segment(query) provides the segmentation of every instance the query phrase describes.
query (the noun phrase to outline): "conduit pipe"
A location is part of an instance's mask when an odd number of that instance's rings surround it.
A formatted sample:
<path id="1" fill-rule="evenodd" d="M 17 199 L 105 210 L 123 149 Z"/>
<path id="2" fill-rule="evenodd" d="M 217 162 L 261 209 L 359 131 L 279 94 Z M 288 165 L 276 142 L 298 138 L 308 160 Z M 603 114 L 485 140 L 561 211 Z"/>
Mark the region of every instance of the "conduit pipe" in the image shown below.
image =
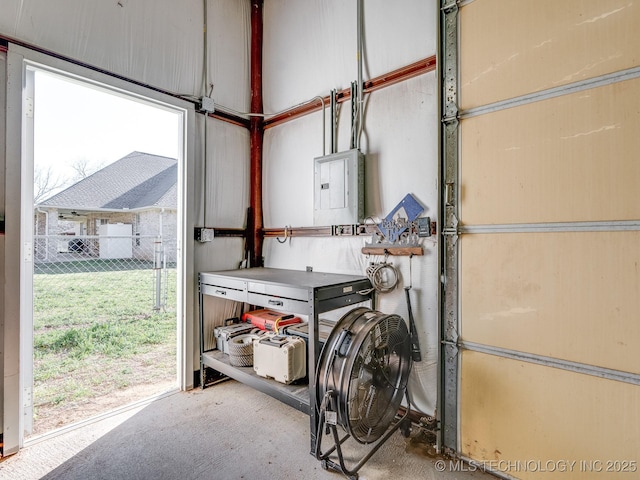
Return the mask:
<path id="1" fill-rule="evenodd" d="M 263 267 L 263 258 L 262 254 L 263 240 L 262 172 L 264 121 L 261 116 L 251 116 L 249 120 L 250 140 L 250 205 L 247 223 L 247 240 L 248 262 L 250 267 Z M 263 30 L 263 0 L 252 0 L 251 9 L 251 48 L 250 52 L 251 76 L 251 91 L 250 112 L 258 114 L 263 113 L 262 81 L 262 52 Z"/>
<path id="2" fill-rule="evenodd" d="M 335 89 L 330 91 L 330 112 L 331 134 L 330 141 L 331 145 L 330 154 L 337 153 L 337 92 Z"/>
<path id="3" fill-rule="evenodd" d="M 357 96 L 356 107 L 357 118 L 355 132 L 355 148 L 359 150 L 360 148 L 360 139 L 363 126 L 364 115 L 363 114 L 363 71 L 362 73 L 363 66 L 363 0 L 357 0 L 357 61 L 358 65 L 357 72 L 357 87 L 356 92 Z"/>
<path id="4" fill-rule="evenodd" d="M 203 59 L 202 82 L 202 95 L 205 96 L 208 94 L 207 90 L 209 86 L 208 83 L 208 13 L 207 6 L 208 0 L 203 0 L 203 16 L 204 20 L 203 25 Z"/>
<path id="5" fill-rule="evenodd" d="M 204 137 L 202 141 L 203 155 L 202 196 L 203 211 L 202 218 L 202 225 L 207 227 L 207 174 L 208 176 L 207 167 L 207 139 L 208 135 L 207 124 L 207 115 L 205 115 L 203 119 L 204 127 Z M 208 61 L 207 46 L 208 42 L 207 27 L 207 0 L 203 0 L 203 54 L 202 77 L 202 95 L 206 95 L 206 92 L 208 80 L 207 76 L 208 66 Z"/>

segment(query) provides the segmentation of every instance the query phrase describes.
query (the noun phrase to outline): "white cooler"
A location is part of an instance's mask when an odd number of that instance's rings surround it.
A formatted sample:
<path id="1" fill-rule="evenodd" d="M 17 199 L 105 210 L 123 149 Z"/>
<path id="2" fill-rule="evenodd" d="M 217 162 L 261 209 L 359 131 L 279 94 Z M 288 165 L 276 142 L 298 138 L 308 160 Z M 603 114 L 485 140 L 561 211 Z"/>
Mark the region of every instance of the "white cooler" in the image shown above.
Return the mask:
<path id="1" fill-rule="evenodd" d="M 253 367 L 255 371 L 259 376 L 273 379 L 284 384 L 288 384 L 298 379 L 306 377 L 306 343 L 301 337 L 281 336 L 279 335 L 270 337 L 254 340 L 253 361 Z"/>

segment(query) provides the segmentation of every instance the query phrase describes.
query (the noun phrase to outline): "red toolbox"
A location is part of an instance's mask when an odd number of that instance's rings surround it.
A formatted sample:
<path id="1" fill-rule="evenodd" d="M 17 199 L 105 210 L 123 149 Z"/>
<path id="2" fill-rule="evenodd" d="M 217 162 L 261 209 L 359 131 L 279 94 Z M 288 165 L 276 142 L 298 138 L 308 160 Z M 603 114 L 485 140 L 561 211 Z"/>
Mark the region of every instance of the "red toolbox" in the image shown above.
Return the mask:
<path id="1" fill-rule="evenodd" d="M 300 323 L 303 321 L 298 317 L 291 314 L 287 314 L 268 309 L 260 309 L 244 313 L 242 317 L 242 321 L 249 322 L 256 327 L 263 330 L 278 332 L 284 326 Z"/>

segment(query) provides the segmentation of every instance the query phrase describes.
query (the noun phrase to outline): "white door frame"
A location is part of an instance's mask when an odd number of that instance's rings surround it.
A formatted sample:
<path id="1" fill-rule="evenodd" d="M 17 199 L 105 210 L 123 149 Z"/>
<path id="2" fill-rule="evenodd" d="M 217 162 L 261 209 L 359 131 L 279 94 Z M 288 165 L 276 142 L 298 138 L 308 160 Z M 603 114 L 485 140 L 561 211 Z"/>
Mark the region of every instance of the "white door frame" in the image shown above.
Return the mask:
<path id="1" fill-rule="evenodd" d="M 194 319 L 193 245 L 188 234 L 194 224 L 194 198 L 188 196 L 186 192 L 193 192 L 194 182 L 195 114 L 194 104 L 104 73 L 10 43 L 7 55 L 7 86 L 5 223 L 6 227 L 5 242 L 4 379 L 3 417 L 4 455 L 15 453 L 23 444 L 24 432 L 30 430 L 30 421 L 25 420 L 27 415 L 32 415 L 33 308 L 32 304 L 33 246 L 33 143 L 24 140 L 29 121 L 28 88 L 29 70 L 38 69 L 47 70 L 107 89 L 113 93 L 176 112 L 182 115 L 182 148 L 178 160 L 178 198 L 179 205 L 178 222 L 177 351 L 178 383 L 181 390 L 193 387 L 194 325 L 190 319 Z"/>

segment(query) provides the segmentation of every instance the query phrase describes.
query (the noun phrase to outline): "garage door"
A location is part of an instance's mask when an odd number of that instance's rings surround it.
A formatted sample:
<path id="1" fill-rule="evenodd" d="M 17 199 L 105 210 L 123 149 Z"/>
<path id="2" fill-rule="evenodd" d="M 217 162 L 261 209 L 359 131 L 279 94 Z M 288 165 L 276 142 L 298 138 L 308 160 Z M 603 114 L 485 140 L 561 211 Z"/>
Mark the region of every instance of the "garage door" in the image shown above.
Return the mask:
<path id="1" fill-rule="evenodd" d="M 445 364 L 456 367 L 457 385 L 445 390 L 445 407 L 455 404 L 457 416 L 448 415 L 449 447 L 488 468 L 516 478 L 638 478 L 640 443 L 640 154 L 640 0 L 521 0 L 517 1 L 479 0 L 460 2 L 443 13 L 443 50 L 457 63 L 444 73 L 456 86 L 445 92 L 445 155 L 447 260 L 457 268 L 446 273 L 455 292 L 447 291 L 445 343 L 455 347 L 456 356 L 445 355 Z M 446 106 L 456 101 L 455 120 Z"/>

